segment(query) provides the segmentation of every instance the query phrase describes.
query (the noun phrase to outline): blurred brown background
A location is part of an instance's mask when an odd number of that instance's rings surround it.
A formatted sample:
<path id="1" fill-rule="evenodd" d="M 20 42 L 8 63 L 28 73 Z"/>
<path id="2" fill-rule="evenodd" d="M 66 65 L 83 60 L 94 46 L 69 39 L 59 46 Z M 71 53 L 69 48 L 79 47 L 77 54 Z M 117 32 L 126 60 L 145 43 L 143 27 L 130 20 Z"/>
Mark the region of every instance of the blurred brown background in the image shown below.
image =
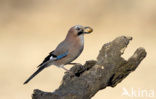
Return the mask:
<path id="1" fill-rule="evenodd" d="M 121 83 L 114 88 L 107 88 L 98 92 L 92 99 L 132 99 L 132 97 L 125 96 L 121 96 L 123 87 L 127 89 L 130 93 L 132 87 L 136 90 L 140 89 L 147 90 L 152 90 L 156 91 L 156 76 L 155 78 L 156 72 L 155 60 L 156 58 L 156 13 L 156 0 L 0 0 L 0 68 L 0 99 L 31 99 L 32 90 L 37 88 L 46 91 L 54 91 L 60 84 L 62 78 L 64 74 L 64 70 L 58 68 L 54 66 L 52 66 L 42 72 L 37 76 L 29 83 L 27 85 L 23 85 L 23 82 L 36 70 L 36 66 L 40 64 L 46 55 L 57 46 L 58 43 L 64 39 L 67 32 L 70 27 L 78 24 L 90 26 L 94 28 L 94 33 L 85 36 L 85 48 L 82 54 L 75 62 L 79 62 L 83 64 L 87 60 L 96 59 L 99 51 L 103 44 L 108 42 L 119 36 L 124 35 L 132 36 L 135 39 L 130 43 L 123 56 L 124 58 L 128 59 L 138 47 L 143 47 L 148 51 L 147 56 L 140 65 L 135 72 L 131 74 Z M 147 99 L 150 97 L 141 97 L 141 99 Z M 135 99 L 140 99 L 140 97 L 135 97 Z M 72 66 L 67 66 L 65 67 L 69 68 Z"/>

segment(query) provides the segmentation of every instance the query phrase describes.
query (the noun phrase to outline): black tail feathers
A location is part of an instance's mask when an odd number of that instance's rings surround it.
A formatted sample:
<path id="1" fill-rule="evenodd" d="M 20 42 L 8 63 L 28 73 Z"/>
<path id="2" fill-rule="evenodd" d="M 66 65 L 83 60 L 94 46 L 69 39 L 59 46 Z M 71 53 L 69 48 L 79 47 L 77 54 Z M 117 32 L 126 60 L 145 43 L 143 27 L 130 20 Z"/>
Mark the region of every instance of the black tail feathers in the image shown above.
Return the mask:
<path id="1" fill-rule="evenodd" d="M 30 76 L 24 83 L 25 84 L 26 84 L 34 77 L 46 67 L 44 66 L 40 66 L 37 71 Z"/>

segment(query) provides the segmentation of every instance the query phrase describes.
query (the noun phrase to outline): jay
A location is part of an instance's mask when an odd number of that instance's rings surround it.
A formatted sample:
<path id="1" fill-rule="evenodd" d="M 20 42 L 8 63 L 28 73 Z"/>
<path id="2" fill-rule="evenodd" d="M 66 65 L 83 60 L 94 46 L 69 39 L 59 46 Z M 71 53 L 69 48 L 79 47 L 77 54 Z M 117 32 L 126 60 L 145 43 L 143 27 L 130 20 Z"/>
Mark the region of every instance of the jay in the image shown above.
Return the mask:
<path id="1" fill-rule="evenodd" d="M 69 70 L 64 67 L 64 66 L 68 64 L 72 64 L 70 63 L 75 60 L 81 53 L 83 51 L 84 45 L 84 34 L 88 34 L 92 32 L 93 30 L 92 28 L 87 26 L 88 27 L 85 27 L 80 25 L 76 25 L 70 28 L 66 37 L 56 48 L 55 50 L 49 53 L 49 54 L 38 67 L 37 71 L 32 74 L 24 83 L 25 84 L 26 84 L 34 77 L 40 72 L 47 67 L 51 65 L 54 65 L 62 68 L 67 71 Z"/>

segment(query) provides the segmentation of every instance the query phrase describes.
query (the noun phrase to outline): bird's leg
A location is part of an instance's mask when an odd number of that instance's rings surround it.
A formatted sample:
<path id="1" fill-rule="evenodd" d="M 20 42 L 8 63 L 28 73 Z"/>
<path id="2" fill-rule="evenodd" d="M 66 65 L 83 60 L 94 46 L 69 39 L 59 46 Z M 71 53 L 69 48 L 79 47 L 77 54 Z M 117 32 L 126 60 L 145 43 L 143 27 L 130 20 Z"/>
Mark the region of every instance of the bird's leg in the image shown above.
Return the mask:
<path id="1" fill-rule="evenodd" d="M 61 65 L 63 66 L 59 66 L 67 72 L 64 73 L 69 73 L 73 75 L 76 75 L 74 73 L 64 67 L 64 65 Z"/>
<path id="2" fill-rule="evenodd" d="M 63 66 L 61 66 L 61 68 L 68 72 L 70 71 Z"/>

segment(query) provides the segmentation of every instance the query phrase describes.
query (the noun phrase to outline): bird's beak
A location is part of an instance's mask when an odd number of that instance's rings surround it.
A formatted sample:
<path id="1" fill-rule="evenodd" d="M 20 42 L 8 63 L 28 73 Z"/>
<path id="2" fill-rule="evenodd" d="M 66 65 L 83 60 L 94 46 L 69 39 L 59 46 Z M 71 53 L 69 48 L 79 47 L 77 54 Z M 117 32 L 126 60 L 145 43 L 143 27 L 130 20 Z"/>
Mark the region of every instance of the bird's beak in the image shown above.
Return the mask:
<path id="1" fill-rule="evenodd" d="M 88 27 L 84 27 L 84 34 L 89 34 L 94 30 L 92 28 L 87 26 Z"/>

